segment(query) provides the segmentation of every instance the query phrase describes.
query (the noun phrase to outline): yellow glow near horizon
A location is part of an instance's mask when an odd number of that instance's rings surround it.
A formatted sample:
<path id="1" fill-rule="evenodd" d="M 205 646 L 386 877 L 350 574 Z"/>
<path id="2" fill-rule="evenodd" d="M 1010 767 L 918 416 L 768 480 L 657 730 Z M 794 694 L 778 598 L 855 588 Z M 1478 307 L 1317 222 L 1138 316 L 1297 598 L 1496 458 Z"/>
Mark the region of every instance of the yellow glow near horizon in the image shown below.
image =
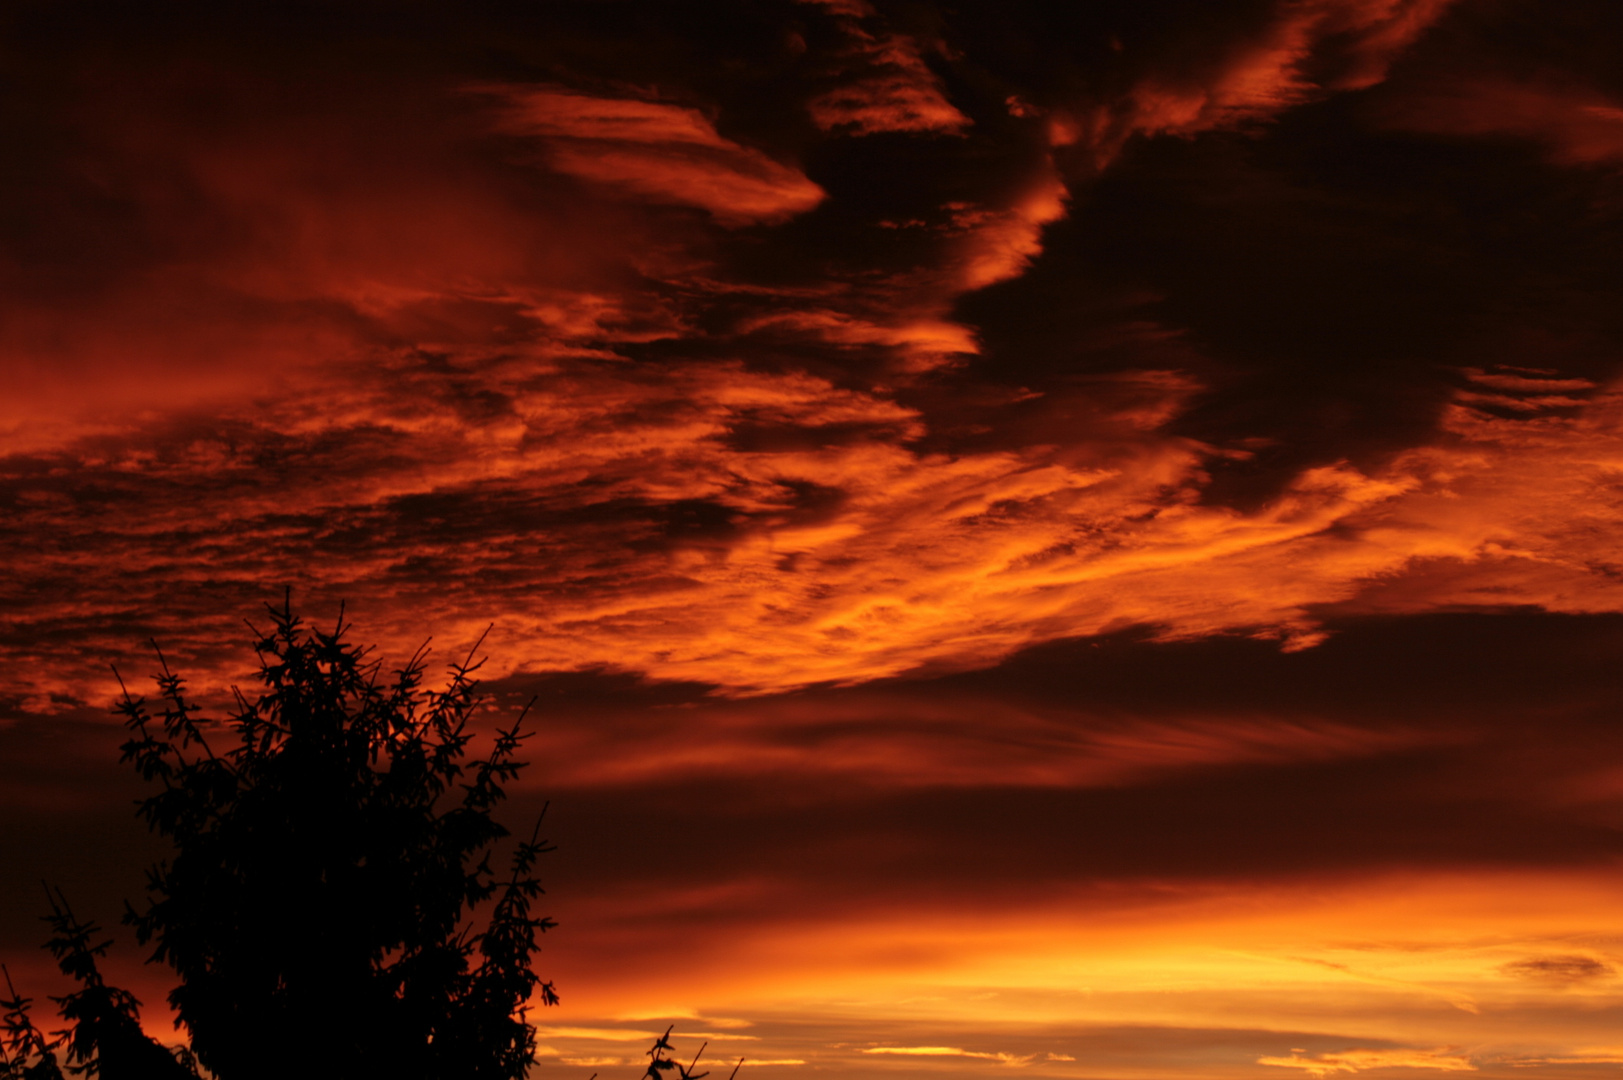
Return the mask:
<path id="1" fill-rule="evenodd" d="M 687 974 L 684 1008 L 694 1029 L 709 1026 L 706 1015 L 813 1018 L 834 1028 L 857 1023 L 894 1030 L 899 1037 L 841 1051 L 881 1058 L 932 1058 L 1073 1070 L 1060 1056 L 1043 1059 L 1016 1037 L 1023 1032 L 1125 1028 L 1279 1032 L 1274 1050 L 1251 1057 L 1258 1065 L 1319 1075 L 1394 1067 L 1440 1070 L 1478 1069 L 1483 1060 L 1502 1064 L 1604 1062 L 1623 1053 L 1609 1017 L 1623 1002 L 1623 876 L 1604 868 L 1589 871 L 1421 873 L 1273 886 L 1249 884 L 1171 899 L 1107 906 L 1082 898 L 1023 911 L 913 913 L 826 926 L 775 927 Z M 671 1001 L 671 989 L 628 976 L 612 991 L 566 1005 L 564 1012 L 650 1015 L 638 1005 Z M 965 1045 L 953 1032 L 1008 1032 L 1009 1048 Z M 1340 1037 L 1341 1047 L 1308 1054 L 1293 1032 Z M 762 1056 L 773 1054 L 780 1040 L 768 1018 L 755 1027 Z"/>

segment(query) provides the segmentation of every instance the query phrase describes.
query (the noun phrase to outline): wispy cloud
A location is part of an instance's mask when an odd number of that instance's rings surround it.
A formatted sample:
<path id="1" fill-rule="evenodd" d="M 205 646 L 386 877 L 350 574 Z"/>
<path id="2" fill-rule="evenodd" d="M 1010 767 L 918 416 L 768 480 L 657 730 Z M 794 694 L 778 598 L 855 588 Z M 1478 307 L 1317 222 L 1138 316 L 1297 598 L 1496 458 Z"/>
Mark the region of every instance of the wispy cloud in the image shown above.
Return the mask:
<path id="1" fill-rule="evenodd" d="M 1377 1069 L 1404 1068 L 1446 1071 L 1477 1071 L 1477 1066 L 1467 1056 L 1447 1050 L 1356 1049 L 1308 1056 L 1295 1051 L 1288 1057 L 1260 1057 L 1258 1064 L 1301 1070 L 1314 1077 L 1323 1077 L 1343 1072 L 1352 1073 Z"/>
<path id="2" fill-rule="evenodd" d="M 1035 1059 L 1036 1055 L 1015 1055 L 1004 1052 L 973 1051 L 955 1047 L 935 1046 L 916 1046 L 912 1047 L 876 1047 L 865 1049 L 862 1053 L 877 1055 L 891 1055 L 929 1057 L 955 1057 L 987 1060 L 1017 1066 L 1028 1064 Z"/>
<path id="3" fill-rule="evenodd" d="M 814 95 L 805 107 L 820 129 L 858 136 L 887 132 L 930 134 L 958 134 L 972 122 L 949 102 L 940 78 L 927 66 L 919 42 L 885 28 L 879 12 L 867 3 L 848 0 L 806 0 L 813 6 L 824 8 L 835 17 L 846 43 L 837 51 L 824 78 L 837 84 Z"/>
<path id="4" fill-rule="evenodd" d="M 694 109 L 655 101 L 602 97 L 550 87 L 479 87 L 476 91 L 502 99 L 499 130 L 544 140 L 546 164 L 560 172 L 651 200 L 701 207 L 725 225 L 780 221 L 814 208 L 826 194 L 797 170 L 719 135 L 711 121 Z"/>

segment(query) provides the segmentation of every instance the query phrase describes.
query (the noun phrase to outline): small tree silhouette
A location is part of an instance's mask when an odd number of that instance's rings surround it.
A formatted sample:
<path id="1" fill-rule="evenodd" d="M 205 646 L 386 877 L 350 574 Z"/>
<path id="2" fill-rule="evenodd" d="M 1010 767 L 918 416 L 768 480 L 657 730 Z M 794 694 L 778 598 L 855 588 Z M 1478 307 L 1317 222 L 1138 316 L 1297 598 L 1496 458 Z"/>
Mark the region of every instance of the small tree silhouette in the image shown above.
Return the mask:
<path id="1" fill-rule="evenodd" d="M 188 1050 L 173 1054 L 142 1032 L 139 1020 L 139 1001 L 127 991 L 106 984 L 96 961 L 109 949 L 110 941 L 96 941 L 102 930 L 92 922 L 79 921 L 60 892 L 47 891 L 52 933 L 47 945 L 62 972 L 79 984 L 80 990 L 55 998 L 61 1017 L 72 1025 L 49 1038 L 35 1027 L 30 1016 L 31 1000 L 18 995 L 6 970 L 5 979 L 10 997 L 0 1002 L 5 1011 L 0 1034 L 0 1060 L 6 1080 L 63 1080 L 55 1051 L 66 1048 L 69 1072 L 112 1080 L 194 1080 L 198 1075 Z"/>
<path id="2" fill-rule="evenodd" d="M 19 995 L 12 982 L 9 971 L 1 965 L 9 997 L 0 1000 L 0 1052 L 0 1076 L 7 1080 L 63 1080 L 55 1053 L 58 1040 L 49 1039 L 33 1023 L 30 1010 L 33 1000 Z"/>
<path id="3" fill-rule="evenodd" d="M 675 1052 L 670 1037 L 675 1025 L 671 1025 L 646 1053 L 650 1061 L 642 1080 L 698 1080 L 709 1075 L 709 1071 L 695 1072 L 697 1064 L 709 1042 L 702 1043 L 692 1062 L 685 1066 L 669 1055 Z M 741 1057 L 729 1076 L 729 1080 L 734 1080 L 745 1059 Z M 597 1080 L 595 1072 L 589 1080 Z M 674 1071 L 675 1078 L 666 1075 Z"/>
<path id="4" fill-rule="evenodd" d="M 426 645 L 387 681 L 365 651 L 348 643 L 342 614 L 331 633 L 305 627 L 285 601 L 258 638 L 261 692 L 251 699 L 238 692 L 236 713 L 226 725 L 235 745 L 216 753 L 185 694 L 184 681 L 160 658 L 158 715 L 126 689 L 117 707 L 131 731 L 122 758 L 162 789 L 139 804 L 149 827 L 173 841 L 174 857 L 148 871 L 146 907 L 128 909 L 125 920 L 182 981 L 169 996 L 199 1061 L 222 1080 L 390 1077 L 405 1080 L 511 1080 L 522 1077 L 535 1052 L 535 1033 L 526 1012 L 531 996 L 556 1004 L 554 988 L 532 971 L 538 935 L 554 924 L 530 912 L 541 889 L 532 869 L 547 847 L 533 835 L 519 845 L 504 880 L 492 873 L 489 848 L 508 833 L 491 815 L 520 769 L 521 714 L 484 759 L 468 761 L 469 719 L 478 705 L 473 654 L 454 666 L 445 690 L 422 689 Z M 495 906 L 482 930 L 471 921 L 473 908 L 494 896 Z"/>

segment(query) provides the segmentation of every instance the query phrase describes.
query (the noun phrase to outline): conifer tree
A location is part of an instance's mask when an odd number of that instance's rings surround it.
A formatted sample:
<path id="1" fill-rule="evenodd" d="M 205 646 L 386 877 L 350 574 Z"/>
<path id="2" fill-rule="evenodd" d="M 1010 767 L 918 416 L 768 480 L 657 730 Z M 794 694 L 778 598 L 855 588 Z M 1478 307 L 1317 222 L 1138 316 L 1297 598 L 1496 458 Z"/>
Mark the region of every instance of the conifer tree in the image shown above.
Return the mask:
<path id="1" fill-rule="evenodd" d="M 33 1024 L 30 1000 L 17 993 L 6 970 L 5 980 L 9 998 L 0 1001 L 0 1078 L 7 1080 L 65 1080 L 56 1052 L 65 1050 L 69 1073 L 107 1080 L 195 1080 L 198 1074 L 189 1051 L 171 1052 L 143 1032 L 139 1018 L 139 1002 L 130 992 L 106 983 L 97 963 L 111 945 L 94 922 L 77 919 L 63 894 L 46 890 L 51 914 L 45 917 L 53 931 L 45 947 L 52 953 L 62 973 L 75 981 L 80 989 L 54 999 L 61 1017 L 72 1026 L 48 1036 Z"/>
<path id="2" fill-rule="evenodd" d="M 402 1080 L 511 1080 L 523 1076 L 536 1048 L 526 1010 L 532 998 L 556 1004 L 555 989 L 532 970 L 538 935 L 554 924 L 531 913 L 541 889 L 533 868 L 547 846 L 534 836 L 518 844 L 507 874 L 492 871 L 492 846 L 507 833 L 492 814 L 519 771 L 520 715 L 482 759 L 470 760 L 470 719 L 478 706 L 473 656 L 454 666 L 444 690 L 423 689 L 426 647 L 390 676 L 349 641 L 342 615 L 332 632 L 305 627 L 285 602 L 257 642 L 260 688 L 252 698 L 238 692 L 236 713 L 218 730 L 206 732 L 180 678 L 161 660 L 156 706 L 126 690 L 118 706 L 130 732 L 122 757 L 159 789 L 140 804 L 141 815 L 174 846 L 171 858 L 148 871 L 147 903 L 127 910 L 126 920 L 181 981 L 169 997 L 199 1062 L 222 1080 L 398 1078 Z M 475 907 L 493 899 L 488 919 L 474 921 Z"/>
<path id="3" fill-rule="evenodd" d="M 58 1040 L 50 1038 L 34 1024 L 31 1013 L 32 999 L 23 996 L 14 987 L 9 970 L 0 966 L 9 996 L 0 1000 L 0 1077 L 4 1080 L 64 1080 L 56 1055 Z"/>

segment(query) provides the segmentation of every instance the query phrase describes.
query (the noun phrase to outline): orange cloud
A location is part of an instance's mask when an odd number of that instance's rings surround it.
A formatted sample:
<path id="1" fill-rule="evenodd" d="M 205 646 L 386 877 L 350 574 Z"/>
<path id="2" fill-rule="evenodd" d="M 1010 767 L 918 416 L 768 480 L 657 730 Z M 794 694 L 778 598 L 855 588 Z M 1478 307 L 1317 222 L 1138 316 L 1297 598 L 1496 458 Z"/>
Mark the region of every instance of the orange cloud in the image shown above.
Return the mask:
<path id="1" fill-rule="evenodd" d="M 1198 63 L 1151 72 L 1140 78 L 1121 103 L 1106 103 L 1057 113 L 1050 122 L 1050 137 L 1057 146 L 1087 141 L 1101 167 L 1113 159 L 1123 142 L 1134 134 L 1186 136 L 1268 120 L 1288 108 L 1332 92 L 1363 89 L 1383 82 L 1392 63 L 1450 8 L 1454 0 L 1282 0 L 1256 31 L 1240 36 Z"/>
<path id="2" fill-rule="evenodd" d="M 803 335 L 820 342 L 841 346 L 884 346 L 894 350 L 899 358 L 898 369 L 908 373 L 920 373 L 944 366 L 963 356 L 979 352 L 979 344 L 970 327 L 926 314 L 884 322 L 827 309 L 811 309 L 764 314 L 744 320 L 736 327 L 741 334 L 754 334 L 762 331 Z"/>
<path id="3" fill-rule="evenodd" d="M 1577 954 L 1556 954 L 1529 957 L 1508 963 L 1500 969 L 1509 976 L 1557 985 L 1568 985 L 1611 976 L 1616 973 L 1610 965 L 1592 956 Z"/>
<path id="4" fill-rule="evenodd" d="M 1478 1067 L 1466 1057 L 1446 1050 L 1368 1049 L 1356 1049 L 1345 1051 L 1320 1054 L 1309 1057 L 1294 1053 L 1288 1057 L 1260 1057 L 1259 1064 L 1303 1070 L 1310 1076 L 1325 1077 L 1340 1072 L 1355 1073 L 1372 1069 L 1405 1068 L 1447 1071 L 1476 1071 Z"/>
<path id="5" fill-rule="evenodd" d="M 955 223 L 967 230 L 959 263 L 958 282 L 960 290 L 971 291 L 1018 276 L 1041 251 L 1042 227 L 1064 218 L 1070 192 L 1065 185 L 1051 170 L 1038 178 L 1028 191 L 1005 208 L 985 210 L 971 207 L 956 207 Z"/>
<path id="6" fill-rule="evenodd" d="M 1036 1055 L 1016 1055 L 1003 1052 L 973 1051 L 955 1047 L 937 1046 L 916 1046 L 912 1047 L 876 1047 L 865 1049 L 863 1053 L 873 1055 L 894 1055 L 916 1057 L 954 1057 L 995 1061 L 1008 1065 L 1025 1065 L 1035 1059 Z"/>
<path id="7" fill-rule="evenodd" d="M 971 123 L 947 98 L 940 80 L 924 61 L 917 42 L 877 26 L 879 15 L 868 3 L 820 0 L 806 0 L 836 16 L 847 44 L 838 57 L 837 85 L 814 96 L 805 106 L 814 123 L 824 131 L 860 136 L 886 132 L 958 134 Z"/>
<path id="8" fill-rule="evenodd" d="M 505 356 L 479 364 L 473 397 L 458 375 L 407 357 L 241 415 L 234 444 L 205 426 L 103 451 L 88 442 L 55 462 L 24 501 L 32 527 L 61 538 L 32 561 L 36 575 L 74 581 L 85 605 L 112 604 L 136 569 L 176 587 L 200 574 L 173 537 L 197 537 L 253 580 L 303 581 L 317 564 L 324 584 L 394 623 L 387 636 L 402 646 L 426 623 L 459 637 L 493 619 L 505 652 L 533 670 L 629 664 L 656 677 L 695 680 L 751 692 L 988 664 L 1030 644 L 1143 622 L 1174 638 L 1238 631 L 1273 636 L 1295 649 L 1319 641 L 1317 610 L 1434 610 L 1460 604 L 1527 604 L 1565 612 L 1623 611 L 1609 538 L 1623 512 L 1608 495 L 1623 455 L 1616 433 L 1623 394 L 1601 392 L 1574 415 L 1560 415 L 1538 390 L 1518 393 L 1536 411 L 1516 421 L 1481 411 L 1467 393 L 1447 418 L 1448 442 L 1408 451 L 1374 474 L 1337 464 L 1305 470 L 1275 502 L 1251 513 L 1199 504 L 1204 447 L 1139 429 L 1134 398 L 1087 443 L 948 455 L 906 446 L 920 418 L 883 394 L 839 388 L 816 376 L 754 373 L 730 362 L 638 373 L 582 362 Z M 62 494 L 80 484 L 138 493 L 153 484 L 180 486 L 118 526 L 120 559 L 97 571 L 108 523 L 83 521 Z M 268 488 L 254 464 L 259 444 L 301 446 L 313 462 Z M 1186 385 L 1146 377 L 1138 387 L 1174 400 Z M 733 444 L 742 429 L 804 433 L 778 446 L 761 435 Z M 494 566 L 508 576 L 508 592 L 487 592 L 477 583 Z M 338 521 L 370 540 L 352 545 L 327 539 Z M 65 673 L 83 670 L 66 655 L 46 666 Z M 538 554 L 532 528 L 548 536 Z"/>
<path id="9" fill-rule="evenodd" d="M 825 198 L 822 190 L 797 170 L 721 136 L 710 121 L 694 109 L 659 102 L 594 96 L 551 87 L 478 87 L 478 93 L 495 95 L 504 102 L 499 121 L 500 130 L 544 140 L 547 164 L 554 170 L 640 198 L 703 208 L 724 226 L 779 222 L 813 209 Z"/>
<path id="10" fill-rule="evenodd" d="M 806 299 L 806 306 L 752 316 L 738 324 L 739 332 L 792 332 L 838 347 L 881 345 L 893 354 L 892 371 L 901 381 L 957 365 L 981 349 L 974 329 L 949 317 L 953 304 L 965 294 L 1020 276 L 1041 253 L 1043 229 L 1066 216 L 1070 192 L 1047 157 L 1011 194 L 983 202 L 953 200 L 936 208 L 933 221 L 881 222 L 881 228 L 897 232 L 918 230 L 929 238 L 930 259 L 866 283 L 864 289 L 839 290 Z M 846 311 L 826 307 L 829 301 L 844 302 Z"/>

